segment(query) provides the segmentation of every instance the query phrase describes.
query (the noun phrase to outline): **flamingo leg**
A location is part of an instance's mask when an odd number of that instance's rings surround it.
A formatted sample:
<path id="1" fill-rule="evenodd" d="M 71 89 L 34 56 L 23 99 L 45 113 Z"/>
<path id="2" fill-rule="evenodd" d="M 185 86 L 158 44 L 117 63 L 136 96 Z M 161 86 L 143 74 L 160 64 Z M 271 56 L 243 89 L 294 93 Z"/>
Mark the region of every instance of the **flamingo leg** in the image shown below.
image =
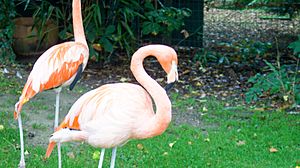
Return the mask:
<path id="1" fill-rule="evenodd" d="M 101 151 L 101 153 L 99 161 L 98 168 L 102 168 L 104 157 L 105 152 L 105 148 L 102 148 Z"/>
<path id="2" fill-rule="evenodd" d="M 54 130 L 55 131 L 58 126 L 59 116 L 59 107 L 60 95 L 62 88 L 60 87 L 56 89 L 55 88 L 56 95 L 56 99 L 55 114 Z M 58 141 L 57 145 L 58 155 L 58 167 L 61 168 L 61 146 L 59 145 L 61 145 Z"/>
<path id="3" fill-rule="evenodd" d="M 18 119 L 19 131 L 20 135 L 20 139 L 21 153 L 21 157 L 19 165 L 19 168 L 25 168 L 25 164 L 24 153 L 24 144 L 23 133 L 22 122 L 21 118 L 21 114 L 19 114 Z"/>
<path id="4" fill-rule="evenodd" d="M 116 155 L 117 149 L 117 147 L 114 147 L 112 150 L 112 156 L 110 166 L 110 168 L 114 168 L 115 164 Z"/>

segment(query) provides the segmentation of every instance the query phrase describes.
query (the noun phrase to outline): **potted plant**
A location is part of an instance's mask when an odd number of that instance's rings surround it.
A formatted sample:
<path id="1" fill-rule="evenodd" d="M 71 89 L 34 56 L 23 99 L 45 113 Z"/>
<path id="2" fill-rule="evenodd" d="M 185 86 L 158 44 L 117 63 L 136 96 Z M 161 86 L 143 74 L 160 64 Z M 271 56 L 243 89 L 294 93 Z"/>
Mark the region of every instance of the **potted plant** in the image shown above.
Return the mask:
<path id="1" fill-rule="evenodd" d="M 48 21 L 41 27 L 34 26 L 35 23 L 33 17 L 19 17 L 14 20 L 15 26 L 15 31 L 13 36 L 14 38 L 13 47 L 14 51 L 17 55 L 26 56 L 35 55 L 39 55 L 45 51 L 47 49 L 52 46 L 56 44 L 58 40 L 58 27 L 50 20 Z M 40 28 L 40 30 L 37 29 Z"/>
<path id="2" fill-rule="evenodd" d="M 24 56 L 39 55 L 41 54 L 50 47 L 54 45 L 58 42 L 58 28 L 57 24 L 50 18 L 54 17 L 52 12 L 56 8 L 47 1 L 44 0 L 39 3 L 32 1 L 29 2 L 29 11 L 34 11 L 31 17 L 19 17 L 14 20 L 15 27 L 13 49 L 16 55 Z"/>

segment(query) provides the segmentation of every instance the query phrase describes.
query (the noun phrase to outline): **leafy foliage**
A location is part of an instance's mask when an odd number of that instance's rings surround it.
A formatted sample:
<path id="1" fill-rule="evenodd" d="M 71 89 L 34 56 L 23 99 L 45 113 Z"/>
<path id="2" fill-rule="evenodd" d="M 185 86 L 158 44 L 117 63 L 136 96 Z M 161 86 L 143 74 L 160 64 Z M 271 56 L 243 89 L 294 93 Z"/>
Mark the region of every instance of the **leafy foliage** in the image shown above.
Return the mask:
<path id="1" fill-rule="evenodd" d="M 147 2 L 145 4 L 145 8 L 148 12 L 145 13 L 145 17 L 144 21 L 142 25 L 142 34 L 144 35 L 148 35 L 150 34 L 155 36 L 158 34 L 169 34 L 175 30 L 179 30 L 184 24 L 184 19 L 190 16 L 191 14 L 191 10 L 186 8 L 180 9 L 179 9 L 172 7 L 164 7 L 161 9 L 156 10 L 152 4 L 153 3 Z"/>
<path id="2" fill-rule="evenodd" d="M 272 46 L 272 44 L 270 43 L 264 43 L 260 41 L 251 40 L 247 39 L 245 39 L 240 42 L 235 44 L 235 49 L 241 57 L 242 61 L 246 62 L 247 61 L 254 60 L 255 58 L 264 56 L 267 52 Z"/>
<path id="3" fill-rule="evenodd" d="M 142 25 L 142 35 L 155 34 L 170 34 L 174 31 L 179 29 L 184 23 L 184 19 L 192 14 L 189 9 L 179 9 L 171 7 L 162 7 L 162 9 L 155 9 L 151 1 L 146 1 L 141 3 L 137 0 L 119 0 L 113 1 L 87 0 L 82 2 L 82 12 L 86 35 L 92 57 L 98 61 L 103 60 L 110 60 L 113 52 L 119 49 L 126 52 L 129 57 L 133 53 L 138 42 L 137 36 L 138 32 L 138 27 Z M 34 16 L 38 23 L 44 23 L 50 19 L 55 20 L 60 26 L 60 38 L 63 40 L 68 40 L 73 37 L 72 32 L 72 21 L 71 12 L 72 14 L 71 0 L 66 1 L 60 0 L 53 5 L 49 1 L 45 0 L 38 4 L 33 1 L 27 0 L 20 0 L 24 3 L 28 4 L 28 8 L 34 8 L 35 11 Z M 139 24 L 138 20 L 142 21 Z"/>
<path id="4" fill-rule="evenodd" d="M 0 15 L 0 58 L 3 62 L 12 61 L 14 60 L 15 56 L 15 55 L 12 48 L 13 38 L 14 28 L 14 24 L 12 21 L 16 14 L 15 7 L 15 5 L 13 1 L 5 0 L 3 0 L 0 9 L 1 10 Z"/>
<path id="5" fill-rule="evenodd" d="M 264 58 L 269 55 L 268 54 L 271 48 L 272 48 L 272 44 L 259 41 L 251 40 L 247 39 L 243 39 L 243 40 L 237 42 L 231 43 L 220 43 L 214 50 L 200 49 L 196 51 L 194 56 L 193 57 L 193 61 L 204 66 L 206 66 L 208 62 L 213 62 L 219 64 L 230 64 L 233 62 L 237 62 L 243 64 L 254 64 L 263 58 Z"/>
<path id="6" fill-rule="evenodd" d="M 84 23 L 86 31 L 87 38 L 90 44 L 92 44 L 91 50 L 91 54 L 96 56 L 97 60 L 105 59 L 104 60 L 110 59 L 111 54 L 117 49 L 121 49 L 126 51 L 127 55 L 131 55 L 134 49 L 133 47 L 136 42 L 136 37 L 135 39 L 136 31 L 135 22 L 137 17 L 142 15 L 138 12 L 142 9 L 138 1 L 122 0 L 118 1 L 115 1 L 115 3 L 107 4 L 105 2 L 97 1 L 89 1 L 89 3 L 85 2 L 86 6 L 83 13 L 84 17 Z"/>
<path id="7" fill-rule="evenodd" d="M 297 0 L 208 0 L 208 4 L 214 4 L 215 7 L 226 8 L 235 9 L 254 8 L 264 9 L 269 12 L 274 12 L 280 15 L 284 15 L 287 14 L 291 17 L 295 11 L 299 10 L 299 1 Z"/>
<path id="8" fill-rule="evenodd" d="M 300 85 L 300 80 L 299 76 L 295 70 L 296 67 L 287 66 L 277 67 L 274 66 L 270 63 L 266 61 L 266 63 L 271 71 L 270 73 L 265 74 L 261 74 L 259 73 L 249 79 L 248 82 L 253 84 L 253 85 L 246 94 L 246 100 L 248 103 L 252 101 L 257 101 L 262 97 L 272 97 L 279 98 L 279 100 L 286 102 L 288 102 L 288 104 L 300 103 L 300 96 L 298 99 L 297 93 L 299 93 Z"/>
<path id="9" fill-rule="evenodd" d="M 299 54 L 298 55 L 299 58 L 300 56 L 300 34 L 298 37 L 298 40 L 294 42 L 291 43 L 288 47 L 292 49 L 293 49 L 295 55 Z"/>
<path id="10" fill-rule="evenodd" d="M 253 84 L 253 85 L 246 94 L 246 101 L 249 102 L 254 101 L 258 101 L 261 97 L 265 96 L 269 97 L 270 96 L 274 96 L 287 103 L 291 105 L 300 104 L 300 79 L 298 67 L 299 65 L 300 39 L 300 35 L 298 40 L 290 44 L 289 47 L 294 50 L 294 54 L 298 54 L 298 59 L 296 65 L 286 65 L 280 66 L 279 56 L 277 62 L 277 66 L 275 66 L 269 62 L 265 61 L 270 71 L 269 73 L 263 75 L 259 73 L 249 79 L 248 82 Z"/>

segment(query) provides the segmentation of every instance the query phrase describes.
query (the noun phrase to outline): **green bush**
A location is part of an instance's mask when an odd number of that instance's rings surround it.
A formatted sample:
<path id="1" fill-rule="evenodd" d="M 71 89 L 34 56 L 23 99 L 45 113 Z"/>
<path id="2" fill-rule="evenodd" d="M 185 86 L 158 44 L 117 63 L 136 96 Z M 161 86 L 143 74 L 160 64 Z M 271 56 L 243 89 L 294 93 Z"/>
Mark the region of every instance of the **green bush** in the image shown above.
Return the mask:
<path id="1" fill-rule="evenodd" d="M 258 73 L 253 77 L 249 78 L 248 82 L 254 84 L 248 91 L 245 95 L 246 97 L 246 102 L 251 103 L 249 102 L 258 101 L 262 97 L 273 98 L 292 106 L 300 104 L 300 81 L 299 70 L 298 65 L 299 67 L 300 49 L 300 35 L 298 40 L 290 44 L 289 47 L 294 50 L 294 55 L 298 55 L 296 64 L 285 65 L 281 65 L 279 55 L 277 58 L 276 66 L 266 61 L 265 62 L 269 68 L 270 72 L 266 74 L 262 74 Z"/>
<path id="2" fill-rule="evenodd" d="M 12 21 L 16 14 L 14 1 L 7 0 L 3 0 L 1 5 L 0 8 L 0 52 L 0 58 L 1 62 L 10 62 L 14 60 L 15 59 L 15 55 L 12 48 L 13 40 L 14 29 L 14 25 Z"/>
<path id="3" fill-rule="evenodd" d="M 189 9 L 179 9 L 171 7 L 163 7 L 160 9 L 155 9 L 151 3 L 154 3 L 151 1 L 146 1 L 142 3 L 138 0 L 119 0 L 113 1 L 91 0 L 82 1 L 82 12 L 86 35 L 90 50 L 90 56 L 99 61 L 110 61 L 116 50 L 125 51 L 129 57 L 135 50 L 138 45 L 139 27 L 142 27 L 142 35 L 155 34 L 170 34 L 174 31 L 179 29 L 184 23 L 183 18 L 190 16 L 191 12 Z M 22 0 L 25 2 L 33 5 L 35 11 L 34 16 L 42 22 L 49 19 L 56 20 L 60 25 L 60 38 L 65 41 L 73 38 L 72 20 L 71 13 L 71 0 L 67 2 L 63 0 L 58 1 L 54 6 L 46 0 L 42 0 L 40 5 L 35 4 L 29 0 Z"/>
<path id="4" fill-rule="evenodd" d="M 208 0 L 209 5 L 210 4 L 214 4 L 214 7 L 225 8 L 235 9 L 254 8 L 261 8 L 266 7 L 267 11 L 274 11 L 282 13 L 290 13 L 292 14 L 295 10 L 299 9 L 299 5 L 300 0 Z"/>
<path id="5" fill-rule="evenodd" d="M 144 20 L 142 24 L 142 34 L 144 35 L 148 35 L 150 34 L 155 36 L 158 34 L 162 34 L 168 36 L 170 36 L 173 31 L 175 30 L 179 30 L 184 24 L 184 20 L 185 18 L 190 16 L 191 14 L 191 10 L 186 8 L 180 9 L 172 7 L 164 7 L 161 9 L 156 10 L 152 4 L 153 3 L 147 2 L 145 4 L 145 8 L 147 12 L 144 15 Z"/>

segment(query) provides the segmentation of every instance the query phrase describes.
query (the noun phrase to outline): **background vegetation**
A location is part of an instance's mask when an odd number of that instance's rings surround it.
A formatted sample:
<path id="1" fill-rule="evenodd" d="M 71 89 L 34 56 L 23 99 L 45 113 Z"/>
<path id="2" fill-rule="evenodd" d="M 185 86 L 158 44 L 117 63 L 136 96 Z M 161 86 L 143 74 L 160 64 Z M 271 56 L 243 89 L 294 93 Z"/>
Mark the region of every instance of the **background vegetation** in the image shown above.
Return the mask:
<path id="1" fill-rule="evenodd" d="M 141 2 L 138 0 L 127 0 L 105 1 L 95 0 L 97 1 L 85 0 L 82 3 L 82 14 L 87 40 L 90 47 L 90 54 L 93 59 L 97 61 L 112 61 L 116 51 L 124 51 L 129 57 L 142 41 L 139 37 L 143 38 L 151 36 L 158 36 L 162 34 L 170 34 L 175 31 L 179 31 L 184 24 L 184 19 L 189 17 L 192 12 L 188 9 L 180 9 L 172 7 L 166 7 L 162 4 L 154 8 L 152 0 L 146 0 Z M 41 1 L 27 0 L 22 0 L 17 4 L 27 9 L 23 12 L 21 9 L 21 13 L 32 12 L 36 22 L 44 24 L 49 20 L 54 20 L 60 29 L 60 39 L 63 41 L 69 40 L 73 38 L 72 11 L 72 0 L 64 1 L 50 1 L 45 0 Z"/>
<path id="2" fill-rule="evenodd" d="M 14 24 L 11 20 L 16 16 L 15 5 L 14 1 L 3 1 L 0 7 L 0 53 L 0 61 L 6 62 L 8 61 L 12 61 L 15 59 L 15 55 L 12 48 L 13 41 L 14 25 Z"/>

